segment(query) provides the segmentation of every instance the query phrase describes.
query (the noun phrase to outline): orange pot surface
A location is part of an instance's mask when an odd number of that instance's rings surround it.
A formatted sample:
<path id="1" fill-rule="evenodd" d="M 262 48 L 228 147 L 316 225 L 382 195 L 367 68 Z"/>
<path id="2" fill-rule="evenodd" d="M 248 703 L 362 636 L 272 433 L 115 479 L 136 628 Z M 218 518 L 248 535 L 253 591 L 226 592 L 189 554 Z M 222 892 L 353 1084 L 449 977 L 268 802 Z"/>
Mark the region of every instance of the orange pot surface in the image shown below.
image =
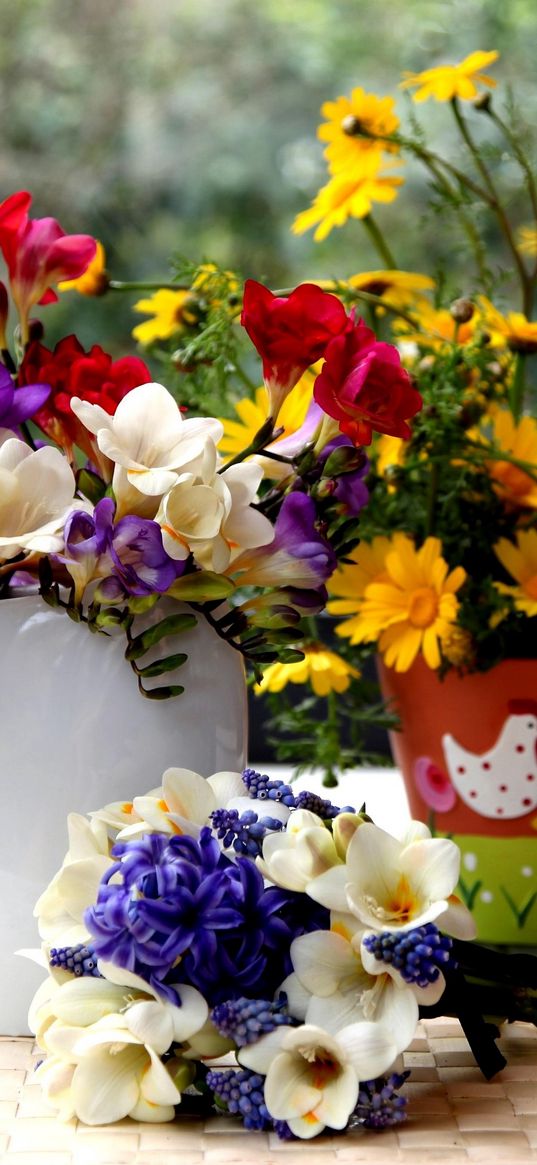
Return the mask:
<path id="1" fill-rule="evenodd" d="M 390 734 L 393 755 L 404 776 L 412 815 L 427 822 L 433 808 L 438 831 L 462 834 L 489 834 L 493 836 L 537 836 L 537 660 L 506 660 L 487 672 L 460 677 L 454 670 L 441 679 L 419 658 L 408 672 L 398 673 L 378 661 L 379 677 L 384 698 L 390 700 L 401 721 L 401 731 Z M 472 797 L 476 806 L 489 805 L 489 816 L 471 807 Z M 456 803 L 445 806 L 456 795 Z M 517 816 L 501 817 L 515 812 Z"/>

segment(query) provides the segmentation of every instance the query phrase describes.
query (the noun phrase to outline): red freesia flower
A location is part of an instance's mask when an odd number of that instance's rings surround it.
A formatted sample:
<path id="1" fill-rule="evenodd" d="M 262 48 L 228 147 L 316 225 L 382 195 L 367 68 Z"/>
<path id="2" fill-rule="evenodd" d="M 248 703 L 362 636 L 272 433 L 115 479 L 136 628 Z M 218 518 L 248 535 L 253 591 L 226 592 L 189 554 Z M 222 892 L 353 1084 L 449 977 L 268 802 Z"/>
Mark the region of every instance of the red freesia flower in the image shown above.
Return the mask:
<path id="1" fill-rule="evenodd" d="M 37 303 L 45 304 L 56 301 L 57 297 L 51 286 L 60 281 L 76 278 L 84 273 L 96 253 L 96 241 L 89 235 L 66 235 L 56 220 L 49 217 L 32 220 L 27 216 L 33 197 L 27 192 L 21 191 L 12 195 L 0 204 L 0 246 L 8 269 L 12 294 L 19 313 L 23 340 L 28 339 L 28 315 L 32 306 Z"/>
<path id="2" fill-rule="evenodd" d="M 73 395 L 99 406 L 113 416 L 120 401 L 131 389 L 152 380 L 150 371 L 140 358 L 129 356 L 114 361 L 100 346 L 94 345 L 87 354 L 74 334 L 60 340 L 53 352 L 37 341 L 30 343 L 19 370 L 19 384 L 39 382 L 50 383 L 52 391 L 45 404 L 36 413 L 33 419 L 48 436 L 68 450 L 76 443 L 91 459 L 96 455 L 93 437 L 79 421 L 71 409 L 70 402 Z"/>
<path id="3" fill-rule="evenodd" d="M 347 326 L 347 315 L 340 300 L 313 284 L 301 284 L 288 296 L 276 296 L 267 287 L 253 280 L 246 280 L 241 321 L 262 359 L 264 380 L 270 395 L 271 414 L 275 420 L 282 402 L 307 368 L 324 355 L 328 344 Z"/>
<path id="4" fill-rule="evenodd" d="M 351 438 L 355 445 L 370 445 L 373 431 L 403 438 L 411 436 L 407 420 L 418 412 L 422 404 L 421 396 L 413 387 L 409 375 L 402 367 L 397 349 L 392 345 L 377 341 L 373 332 L 360 319 L 331 341 L 326 351 L 325 363 L 315 383 L 314 392 L 315 400 L 326 413 L 339 421 L 340 430 Z"/>

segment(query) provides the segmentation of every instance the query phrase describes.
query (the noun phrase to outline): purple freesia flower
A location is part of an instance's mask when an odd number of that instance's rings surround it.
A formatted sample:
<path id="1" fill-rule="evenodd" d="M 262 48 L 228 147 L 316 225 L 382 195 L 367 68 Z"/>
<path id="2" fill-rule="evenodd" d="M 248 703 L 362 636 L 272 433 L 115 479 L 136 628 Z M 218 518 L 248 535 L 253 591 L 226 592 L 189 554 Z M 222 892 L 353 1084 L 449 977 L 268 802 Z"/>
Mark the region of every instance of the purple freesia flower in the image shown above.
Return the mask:
<path id="1" fill-rule="evenodd" d="M 175 561 L 168 556 L 163 546 L 160 528 L 156 522 L 129 514 L 114 525 L 115 502 L 110 498 L 104 498 L 96 505 L 93 515 L 83 511 L 75 511 L 69 516 L 65 528 L 65 554 L 60 556 L 74 579 L 79 599 L 89 579 L 100 578 L 100 594 L 107 600 L 120 599 L 126 595 L 147 596 L 156 593 L 164 593 L 184 570 L 185 563 Z"/>
<path id="2" fill-rule="evenodd" d="M 332 495 L 340 501 L 349 515 L 356 516 L 367 503 L 369 499 L 369 492 L 364 480 L 369 472 L 370 466 L 369 460 L 364 455 L 364 462 L 360 467 L 348 473 L 344 472 L 334 478 L 334 491 Z M 356 448 L 348 437 L 341 435 L 328 443 L 322 450 L 318 456 L 319 465 L 323 468 L 331 453 L 337 449 L 347 447 L 357 453 Z"/>
<path id="3" fill-rule="evenodd" d="M 280 586 L 287 582 L 298 588 L 315 589 L 322 586 L 335 569 L 337 561 L 334 551 L 316 527 L 316 508 L 313 499 L 304 493 L 296 491 L 285 497 L 275 524 L 273 541 L 267 546 L 244 552 L 233 562 L 233 572 L 237 574 L 239 583 L 266 586 Z"/>
<path id="4" fill-rule="evenodd" d="M 20 424 L 31 418 L 47 399 L 51 391 L 51 386 L 43 383 L 36 383 L 16 388 L 11 375 L 4 365 L 0 364 L 0 427 L 16 431 Z"/>

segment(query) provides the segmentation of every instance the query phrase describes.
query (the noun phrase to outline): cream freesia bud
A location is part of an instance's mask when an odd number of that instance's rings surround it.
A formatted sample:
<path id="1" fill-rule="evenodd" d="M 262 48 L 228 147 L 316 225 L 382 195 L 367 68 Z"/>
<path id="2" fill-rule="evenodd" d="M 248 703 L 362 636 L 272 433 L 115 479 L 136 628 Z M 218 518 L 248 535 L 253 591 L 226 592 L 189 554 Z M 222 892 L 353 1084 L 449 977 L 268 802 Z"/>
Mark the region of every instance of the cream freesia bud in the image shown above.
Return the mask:
<path id="1" fill-rule="evenodd" d="M 337 854 L 344 862 L 346 857 L 348 846 L 358 827 L 364 823 L 364 819 L 360 814 L 347 812 L 338 814 L 333 821 L 333 838 Z"/>

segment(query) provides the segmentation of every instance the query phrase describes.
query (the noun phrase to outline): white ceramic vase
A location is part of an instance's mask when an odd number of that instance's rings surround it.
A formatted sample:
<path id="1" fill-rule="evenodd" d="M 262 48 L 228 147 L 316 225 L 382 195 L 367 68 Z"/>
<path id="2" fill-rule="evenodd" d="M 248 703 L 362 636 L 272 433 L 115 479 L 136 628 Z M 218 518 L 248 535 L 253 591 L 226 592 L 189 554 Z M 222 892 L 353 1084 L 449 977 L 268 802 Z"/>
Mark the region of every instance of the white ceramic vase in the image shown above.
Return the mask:
<path id="1" fill-rule="evenodd" d="M 244 673 L 240 656 L 199 616 L 197 628 L 173 639 L 161 641 L 156 650 L 159 656 L 184 650 L 190 658 L 177 673 L 163 676 L 158 683 L 181 682 L 185 688 L 183 695 L 163 701 L 147 700 L 138 691 L 135 675 L 124 658 L 125 638 L 91 634 L 84 625 L 73 623 L 63 611 L 47 607 L 38 595 L 0 601 L 0 795 L 1 799 L 0 882 L 0 1035 L 28 1034 L 27 1008 L 44 972 L 14 951 L 40 946 L 33 906 L 60 864 L 67 849 L 66 817 L 70 811 L 85 813 L 114 800 L 129 799 L 159 785 L 165 768 L 176 766 L 191 768 L 205 776 L 220 770 L 240 771 L 245 765 L 247 717 Z"/>

